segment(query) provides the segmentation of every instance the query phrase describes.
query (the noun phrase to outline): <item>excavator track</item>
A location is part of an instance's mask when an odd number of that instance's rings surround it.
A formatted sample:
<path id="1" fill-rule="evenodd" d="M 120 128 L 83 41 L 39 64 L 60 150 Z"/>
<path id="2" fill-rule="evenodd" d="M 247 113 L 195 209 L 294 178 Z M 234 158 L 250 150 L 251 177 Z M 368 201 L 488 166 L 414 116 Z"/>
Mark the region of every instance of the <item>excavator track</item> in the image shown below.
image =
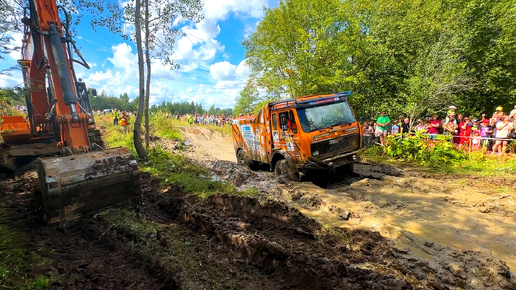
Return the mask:
<path id="1" fill-rule="evenodd" d="M 141 202 L 141 191 L 139 179 L 139 174 L 136 161 L 127 148 L 116 148 L 82 154 L 60 157 L 38 158 L 38 176 L 48 223 L 60 227 L 68 227 L 81 217 L 90 215 L 108 207 L 134 207 Z"/>

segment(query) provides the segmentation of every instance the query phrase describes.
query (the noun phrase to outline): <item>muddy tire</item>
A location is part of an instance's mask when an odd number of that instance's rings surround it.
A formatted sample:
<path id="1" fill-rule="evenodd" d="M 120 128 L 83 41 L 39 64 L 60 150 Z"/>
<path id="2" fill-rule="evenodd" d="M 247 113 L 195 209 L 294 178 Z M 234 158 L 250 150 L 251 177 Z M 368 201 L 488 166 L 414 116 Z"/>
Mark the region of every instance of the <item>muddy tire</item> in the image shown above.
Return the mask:
<path id="1" fill-rule="evenodd" d="M 294 171 L 288 164 L 287 160 L 283 159 L 278 161 L 275 165 L 274 170 L 275 175 L 282 177 L 290 181 L 298 181 L 299 179 L 297 172 Z"/>
<path id="2" fill-rule="evenodd" d="M 347 164 L 342 166 L 336 169 L 336 176 L 341 177 L 348 177 L 353 175 L 354 173 L 354 163 L 349 163 Z"/>
<path id="3" fill-rule="evenodd" d="M 250 167 L 251 162 L 244 149 L 240 149 L 237 153 L 237 163 L 238 163 L 244 166 L 249 167 Z"/>

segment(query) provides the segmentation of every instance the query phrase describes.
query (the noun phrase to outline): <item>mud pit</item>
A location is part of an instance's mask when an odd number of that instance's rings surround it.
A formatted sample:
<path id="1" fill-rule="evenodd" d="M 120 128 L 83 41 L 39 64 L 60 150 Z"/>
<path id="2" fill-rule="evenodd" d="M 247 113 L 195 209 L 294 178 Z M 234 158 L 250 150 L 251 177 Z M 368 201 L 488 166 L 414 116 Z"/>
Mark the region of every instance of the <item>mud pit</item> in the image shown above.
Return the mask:
<path id="1" fill-rule="evenodd" d="M 394 248 L 423 261 L 436 270 L 457 267 L 459 260 L 466 260 L 470 257 L 480 257 L 485 261 L 501 259 L 508 265 L 513 273 L 516 266 L 516 198 L 514 194 L 516 187 L 516 178 L 497 178 L 449 176 L 425 173 L 412 169 L 399 169 L 386 165 L 363 164 L 356 166 L 356 174 L 333 183 L 325 190 L 309 182 L 288 182 L 278 179 L 270 173 L 262 171 L 252 171 L 217 157 L 232 148 L 231 142 L 227 142 L 223 147 L 202 147 L 198 145 L 210 141 L 201 136 L 191 135 L 189 140 L 192 145 L 190 156 L 207 166 L 218 177 L 231 183 L 241 189 L 256 188 L 270 199 L 286 202 L 308 216 L 313 218 L 324 224 L 351 229 L 364 229 L 376 231 L 392 242 Z"/>

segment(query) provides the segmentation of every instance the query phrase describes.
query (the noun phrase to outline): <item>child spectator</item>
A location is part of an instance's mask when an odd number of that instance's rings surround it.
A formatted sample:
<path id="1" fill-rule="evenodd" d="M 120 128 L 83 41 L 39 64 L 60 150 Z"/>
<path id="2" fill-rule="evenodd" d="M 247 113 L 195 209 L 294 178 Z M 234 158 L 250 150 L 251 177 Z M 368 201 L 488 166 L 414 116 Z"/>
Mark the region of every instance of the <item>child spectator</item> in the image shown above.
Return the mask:
<path id="1" fill-rule="evenodd" d="M 480 128 L 480 136 L 482 137 L 481 146 L 483 151 L 488 151 L 486 150 L 490 149 L 490 140 L 487 138 L 490 138 L 492 133 L 492 128 L 489 123 L 489 120 L 486 119 L 486 120 L 482 122 L 482 124 Z"/>
<path id="2" fill-rule="evenodd" d="M 397 125 L 399 124 L 393 124 L 391 130 L 391 134 L 394 135 L 398 134 L 400 131 L 400 126 Z"/>
<path id="3" fill-rule="evenodd" d="M 481 144 L 482 138 L 480 135 L 480 134 L 479 130 L 475 130 L 474 132 L 473 130 L 473 136 L 471 142 L 471 150 L 474 151 L 480 151 L 481 147 Z"/>

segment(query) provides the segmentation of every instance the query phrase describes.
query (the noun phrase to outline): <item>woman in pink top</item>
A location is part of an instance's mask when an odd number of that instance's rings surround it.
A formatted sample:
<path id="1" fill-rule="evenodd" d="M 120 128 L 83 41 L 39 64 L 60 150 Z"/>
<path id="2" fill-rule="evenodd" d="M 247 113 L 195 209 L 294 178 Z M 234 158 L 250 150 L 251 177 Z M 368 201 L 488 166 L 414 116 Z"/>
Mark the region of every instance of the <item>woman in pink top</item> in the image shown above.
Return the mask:
<path id="1" fill-rule="evenodd" d="M 508 143 L 507 139 L 509 135 L 509 133 L 513 128 L 512 123 L 509 122 L 509 117 L 507 116 L 503 116 L 500 121 L 496 124 L 496 130 L 497 128 L 495 140 L 496 139 L 495 145 L 493 147 L 493 152 L 502 154 L 506 152 L 506 148 Z"/>

